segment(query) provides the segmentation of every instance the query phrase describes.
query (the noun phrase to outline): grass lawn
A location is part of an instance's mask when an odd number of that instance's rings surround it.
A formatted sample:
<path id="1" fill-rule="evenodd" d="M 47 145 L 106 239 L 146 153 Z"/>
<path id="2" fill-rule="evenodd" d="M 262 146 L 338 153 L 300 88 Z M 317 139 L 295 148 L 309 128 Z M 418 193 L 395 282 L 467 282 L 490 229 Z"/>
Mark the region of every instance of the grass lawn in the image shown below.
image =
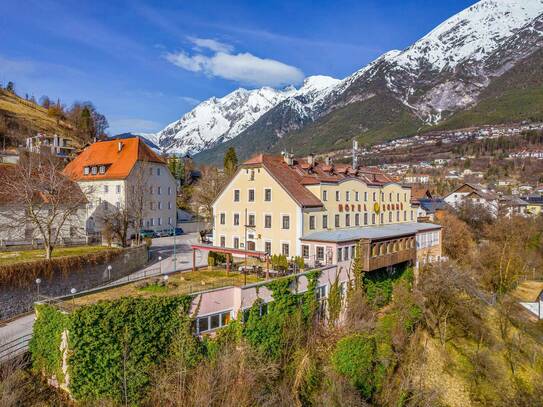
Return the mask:
<path id="1" fill-rule="evenodd" d="M 93 303 L 103 300 L 111 300 L 128 296 L 132 297 L 137 296 L 139 297 L 183 295 L 210 289 L 234 285 L 235 286 L 240 286 L 244 285 L 244 274 L 236 272 L 227 273 L 222 269 L 215 269 L 210 271 L 206 268 L 193 272 L 184 272 L 168 275 L 168 282 L 166 287 L 156 284 L 151 284 L 145 287 L 142 286 L 143 281 L 160 281 L 160 277 L 153 277 L 146 280 L 142 280 L 81 297 L 75 299 L 75 305 L 84 305 Z M 247 274 L 247 284 L 263 280 L 253 275 Z M 73 301 L 67 301 L 68 306 Z"/>
<path id="2" fill-rule="evenodd" d="M 41 260 L 45 258 L 45 250 L 41 249 L 33 250 L 10 251 L 0 252 L 0 265 L 12 264 L 14 263 Z M 111 249 L 110 247 L 104 246 L 75 246 L 73 247 L 61 247 L 53 249 L 53 258 L 69 256 L 77 256 L 86 254 L 99 252 Z"/>

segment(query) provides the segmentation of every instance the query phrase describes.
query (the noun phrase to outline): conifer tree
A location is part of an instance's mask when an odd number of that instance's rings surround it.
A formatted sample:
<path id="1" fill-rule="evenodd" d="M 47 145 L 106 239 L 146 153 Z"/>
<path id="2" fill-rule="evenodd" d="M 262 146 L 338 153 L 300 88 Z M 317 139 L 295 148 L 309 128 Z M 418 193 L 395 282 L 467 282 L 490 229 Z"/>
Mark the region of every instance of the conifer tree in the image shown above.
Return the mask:
<path id="1" fill-rule="evenodd" d="M 224 159 L 224 168 L 225 174 L 229 177 L 233 175 L 237 169 L 238 164 L 238 160 L 235 149 L 233 147 L 229 147 L 225 154 Z"/>

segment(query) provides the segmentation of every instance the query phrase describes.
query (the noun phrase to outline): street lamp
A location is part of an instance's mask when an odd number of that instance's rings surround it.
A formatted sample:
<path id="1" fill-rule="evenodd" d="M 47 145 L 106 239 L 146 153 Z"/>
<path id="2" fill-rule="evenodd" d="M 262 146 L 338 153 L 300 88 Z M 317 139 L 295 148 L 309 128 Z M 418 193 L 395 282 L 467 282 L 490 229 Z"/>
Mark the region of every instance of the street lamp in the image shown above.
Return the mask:
<path id="1" fill-rule="evenodd" d="M 160 274 L 162 274 L 162 265 L 161 260 L 162 262 L 162 258 L 160 255 L 158 258 L 160 270 Z"/>
<path id="2" fill-rule="evenodd" d="M 75 306 L 75 295 L 77 291 L 76 288 L 71 288 L 70 292 L 72 295 L 72 301 L 74 308 Z"/>
<path id="3" fill-rule="evenodd" d="M 112 266 L 110 265 L 107 266 L 108 274 L 108 281 L 112 280 L 111 279 L 111 274 Z"/>
<path id="4" fill-rule="evenodd" d="M 37 285 L 37 296 L 39 300 L 40 293 L 40 289 L 41 279 L 39 278 L 38 277 L 35 281 Z"/>

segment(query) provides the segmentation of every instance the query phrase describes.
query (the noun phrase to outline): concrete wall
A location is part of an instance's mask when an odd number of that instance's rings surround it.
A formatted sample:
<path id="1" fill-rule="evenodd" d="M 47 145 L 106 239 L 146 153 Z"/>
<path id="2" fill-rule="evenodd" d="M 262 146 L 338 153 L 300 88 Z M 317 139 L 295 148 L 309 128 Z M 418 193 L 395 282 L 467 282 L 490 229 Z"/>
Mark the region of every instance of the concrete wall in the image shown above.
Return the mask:
<path id="1" fill-rule="evenodd" d="M 80 291 L 96 287 L 108 282 L 107 264 L 90 265 L 65 273 L 58 270 L 53 271 L 51 277 L 41 276 L 40 295 L 55 297 L 69 294 L 71 288 L 75 288 Z M 31 310 L 34 302 L 37 298 L 37 286 L 33 282 L 25 286 L 19 287 L 0 283 L 0 321 Z M 111 280 L 117 279 L 140 269 L 146 264 L 148 257 L 147 248 L 143 246 L 124 249 L 118 256 L 109 263 L 112 267 L 111 274 Z"/>

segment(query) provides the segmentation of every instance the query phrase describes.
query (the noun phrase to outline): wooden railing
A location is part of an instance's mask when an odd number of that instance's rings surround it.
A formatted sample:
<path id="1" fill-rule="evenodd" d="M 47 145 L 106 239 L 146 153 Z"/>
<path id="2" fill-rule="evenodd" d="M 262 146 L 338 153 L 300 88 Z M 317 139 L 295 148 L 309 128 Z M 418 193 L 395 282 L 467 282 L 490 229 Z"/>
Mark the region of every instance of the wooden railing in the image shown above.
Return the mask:
<path id="1" fill-rule="evenodd" d="M 369 258 L 368 265 L 368 269 L 364 271 L 370 271 L 385 267 L 390 266 L 409 261 L 416 261 L 416 248 L 407 248 L 409 249 L 400 250 L 395 252 L 389 253 L 384 254 Z"/>

